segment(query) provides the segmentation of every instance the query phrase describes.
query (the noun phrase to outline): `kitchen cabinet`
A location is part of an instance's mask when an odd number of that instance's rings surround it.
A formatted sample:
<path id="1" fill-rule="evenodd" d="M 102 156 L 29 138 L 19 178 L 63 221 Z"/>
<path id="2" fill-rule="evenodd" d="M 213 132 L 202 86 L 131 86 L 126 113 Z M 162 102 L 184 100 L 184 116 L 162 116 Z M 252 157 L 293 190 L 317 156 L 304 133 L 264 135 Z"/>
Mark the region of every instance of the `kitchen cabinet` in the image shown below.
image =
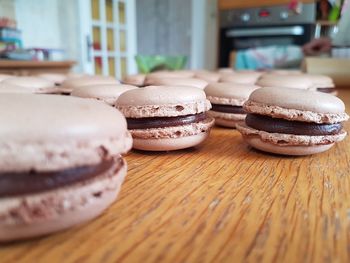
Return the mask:
<path id="1" fill-rule="evenodd" d="M 289 0 L 246 0 L 242 1 L 232 0 L 219 0 L 218 2 L 218 6 L 220 10 L 225 10 L 239 8 L 257 7 L 261 6 L 278 5 L 283 4 L 287 4 L 291 1 Z M 303 0 L 300 2 L 307 3 L 313 3 L 316 1 L 314 0 Z"/>

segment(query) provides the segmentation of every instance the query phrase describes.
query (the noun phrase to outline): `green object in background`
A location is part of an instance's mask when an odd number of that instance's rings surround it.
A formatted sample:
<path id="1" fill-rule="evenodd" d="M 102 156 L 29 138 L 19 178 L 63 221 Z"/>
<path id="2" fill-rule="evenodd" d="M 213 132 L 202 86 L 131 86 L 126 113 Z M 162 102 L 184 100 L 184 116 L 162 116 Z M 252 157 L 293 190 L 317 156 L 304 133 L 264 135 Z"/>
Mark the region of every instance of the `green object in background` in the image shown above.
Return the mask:
<path id="1" fill-rule="evenodd" d="M 163 70 L 179 70 L 184 68 L 186 64 L 187 60 L 187 56 L 166 56 L 158 55 L 152 56 L 140 55 L 136 55 L 135 58 L 138 68 L 140 73 L 144 73 L 144 74 L 156 71 Z"/>
<path id="2" fill-rule="evenodd" d="M 328 19 L 329 21 L 333 21 L 334 22 L 338 20 L 340 15 L 341 5 L 341 1 L 339 0 L 335 2 L 334 5 L 331 10 L 329 14 Z"/>

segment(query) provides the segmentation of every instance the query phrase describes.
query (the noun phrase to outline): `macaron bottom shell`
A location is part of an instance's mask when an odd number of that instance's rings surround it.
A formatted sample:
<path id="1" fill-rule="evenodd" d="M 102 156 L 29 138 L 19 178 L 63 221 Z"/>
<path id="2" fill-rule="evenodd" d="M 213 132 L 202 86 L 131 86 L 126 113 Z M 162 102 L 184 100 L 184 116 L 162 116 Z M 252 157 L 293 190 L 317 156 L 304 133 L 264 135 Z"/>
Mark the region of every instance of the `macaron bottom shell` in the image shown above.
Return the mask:
<path id="1" fill-rule="evenodd" d="M 218 126 L 230 128 L 234 128 L 235 129 L 237 124 L 243 121 L 235 120 L 231 120 L 220 118 L 215 118 L 215 124 Z"/>
<path id="2" fill-rule="evenodd" d="M 0 242 L 6 242 L 19 240 L 42 236 L 67 229 L 76 225 L 84 223 L 97 217 L 113 203 L 117 197 L 126 174 L 127 168 L 126 162 L 122 158 L 123 164 L 119 169 L 117 162 L 110 167 L 108 171 L 91 180 L 77 184 L 39 193 L 12 197 L 5 197 L 0 200 Z"/>
<path id="3" fill-rule="evenodd" d="M 134 138 L 133 143 L 133 148 L 138 150 L 153 151 L 167 151 L 178 150 L 192 147 L 200 144 L 208 138 L 210 131 L 205 132 L 194 135 L 189 136 L 174 138 L 166 138 L 150 139 L 146 139 Z"/>
<path id="4" fill-rule="evenodd" d="M 207 115 L 212 117 L 215 118 L 215 123 L 218 127 L 219 126 L 230 128 L 236 128 L 236 125 L 241 122 L 244 121 L 246 114 L 235 114 L 219 112 L 213 111 L 211 110 L 207 112 Z"/>
<path id="5" fill-rule="evenodd" d="M 265 142 L 259 138 L 255 137 L 245 136 L 243 136 L 244 140 L 252 147 L 259 150 L 270 153 L 285 155 L 296 156 L 302 156 L 320 153 L 329 150 L 334 144 L 334 143 L 323 145 L 298 146 L 283 146 L 277 145 L 267 142 Z"/>

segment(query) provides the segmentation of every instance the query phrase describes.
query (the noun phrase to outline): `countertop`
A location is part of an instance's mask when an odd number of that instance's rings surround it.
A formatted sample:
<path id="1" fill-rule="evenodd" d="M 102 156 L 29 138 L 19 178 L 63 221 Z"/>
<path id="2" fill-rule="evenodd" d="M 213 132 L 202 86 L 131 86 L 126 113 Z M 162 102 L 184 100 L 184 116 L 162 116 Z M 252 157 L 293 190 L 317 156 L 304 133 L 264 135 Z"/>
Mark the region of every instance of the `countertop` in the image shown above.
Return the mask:
<path id="1" fill-rule="evenodd" d="M 286 157 L 262 153 L 249 148 L 242 140 L 240 134 L 234 130 L 215 127 L 206 143 L 197 148 L 166 153 L 155 153 L 132 151 L 126 157 L 129 167 L 128 175 L 117 202 L 97 219 L 87 224 L 53 235 L 28 241 L 14 243 L 0 246 L 0 262 L 183 262 L 350 262 L 350 141 L 349 137 L 325 153 L 302 157 Z M 350 90 L 344 90 L 339 93 L 350 107 Z M 345 128 L 350 132 L 350 123 L 346 123 Z"/>

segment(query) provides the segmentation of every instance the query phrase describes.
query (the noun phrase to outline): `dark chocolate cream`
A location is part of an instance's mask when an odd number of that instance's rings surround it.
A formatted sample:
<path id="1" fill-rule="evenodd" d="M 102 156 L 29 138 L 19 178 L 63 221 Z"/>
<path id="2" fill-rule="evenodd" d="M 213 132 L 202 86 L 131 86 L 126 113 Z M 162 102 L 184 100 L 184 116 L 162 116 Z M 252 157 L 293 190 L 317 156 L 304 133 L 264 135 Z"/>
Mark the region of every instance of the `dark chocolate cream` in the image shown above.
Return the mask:
<path id="1" fill-rule="evenodd" d="M 124 164 L 122 157 L 117 159 L 112 159 L 103 161 L 99 164 L 92 166 L 88 166 L 72 168 L 59 171 L 47 172 L 26 172 L 4 173 L 0 173 L 0 198 L 27 194 L 31 194 L 54 189 L 65 186 L 88 180 L 103 174 L 105 173 L 115 165 L 115 169 L 114 173 L 121 169 Z"/>
<path id="2" fill-rule="evenodd" d="M 273 133 L 291 134 L 298 135 L 315 135 L 313 136 L 322 135 L 334 135 L 339 133 L 342 129 L 342 123 L 328 124 L 319 124 L 306 122 L 296 121 L 292 121 L 255 114 L 247 114 L 245 121 L 248 126 L 255 129 Z"/>
<path id="3" fill-rule="evenodd" d="M 160 117 L 138 118 L 127 118 L 127 123 L 128 129 L 141 129 L 156 128 L 160 128 L 176 126 L 184 125 L 192 123 L 194 123 L 202 121 L 206 119 L 206 117 L 205 113 L 201 113 L 199 114 L 187 115 L 183 116 L 169 117 Z"/>
<path id="4" fill-rule="evenodd" d="M 325 88 L 317 88 L 317 91 L 327 93 L 331 93 L 335 91 L 336 89 L 333 87 L 329 87 Z"/>
<path id="5" fill-rule="evenodd" d="M 221 104 L 212 104 L 212 108 L 211 110 L 219 112 L 227 113 L 240 114 L 246 114 L 242 106 L 223 105 Z"/>

